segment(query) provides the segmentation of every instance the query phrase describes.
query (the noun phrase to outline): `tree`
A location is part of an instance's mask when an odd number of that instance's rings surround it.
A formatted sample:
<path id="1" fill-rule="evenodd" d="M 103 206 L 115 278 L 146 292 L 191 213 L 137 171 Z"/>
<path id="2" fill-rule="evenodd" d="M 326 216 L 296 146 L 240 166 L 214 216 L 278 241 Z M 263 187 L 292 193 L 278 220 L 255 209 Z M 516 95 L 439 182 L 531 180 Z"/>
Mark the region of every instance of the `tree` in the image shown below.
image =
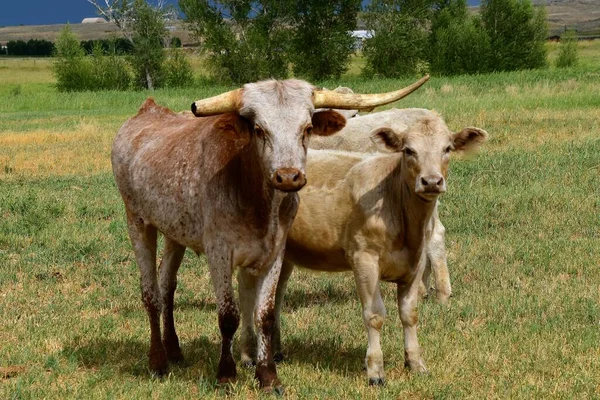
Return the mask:
<path id="1" fill-rule="evenodd" d="M 546 58 L 545 39 L 547 35 L 546 14 L 545 7 L 533 7 L 530 0 L 483 0 L 481 4 L 481 17 L 489 37 L 492 51 L 490 65 L 494 70 L 505 71 L 539 68 L 546 65 Z"/>
<path id="2" fill-rule="evenodd" d="M 364 73 L 368 76 L 376 74 L 385 77 L 397 77 L 415 74 L 426 57 L 425 50 L 427 42 L 427 28 L 430 10 L 430 0 L 373 0 L 364 14 L 365 21 L 367 29 L 374 32 L 373 37 L 365 41 L 364 52 L 366 63 Z"/>
<path id="3" fill-rule="evenodd" d="M 469 16 L 466 0 L 443 0 L 435 4 L 431 19 L 431 32 L 429 37 L 428 58 L 432 74 L 449 75 L 482 73 L 487 71 L 491 52 L 490 41 L 479 17 Z"/>
<path id="4" fill-rule="evenodd" d="M 578 62 L 577 37 L 575 30 L 569 29 L 562 35 L 560 39 L 559 52 L 555 63 L 557 68 L 563 68 L 576 66 Z"/>
<path id="5" fill-rule="evenodd" d="M 151 6 L 144 0 L 104 0 L 104 6 L 96 0 L 88 0 L 96 9 L 98 13 L 116 25 L 133 46 L 130 62 L 135 74 L 135 81 L 138 86 L 150 89 L 160 86 L 164 77 L 163 65 L 166 58 L 163 51 L 164 44 L 169 43 L 168 36 L 167 24 L 175 18 L 175 12 L 173 8 L 166 5 L 165 0 L 159 0 L 156 6 Z"/>
<path id="6" fill-rule="evenodd" d="M 201 43 L 200 51 L 206 55 L 214 76 L 219 79 L 241 84 L 271 77 L 276 78 L 284 78 L 288 76 L 288 64 L 287 53 L 290 39 L 289 20 L 290 5 L 287 1 L 269 0 L 256 1 L 246 0 L 224 0 L 220 1 L 198 0 L 179 0 L 179 5 L 185 16 L 185 21 Z"/>
<path id="7" fill-rule="evenodd" d="M 130 63 L 134 71 L 134 79 L 138 87 L 151 89 L 162 86 L 164 77 L 164 70 L 163 66 L 166 59 L 163 49 L 163 45 L 166 41 L 168 36 L 168 31 L 160 9 L 151 7 L 145 0 L 135 0 L 133 4 L 132 15 L 133 19 L 130 24 L 132 30 L 133 52 L 130 59 Z"/>
<path id="8" fill-rule="evenodd" d="M 313 0 L 300 0 L 296 2 L 295 14 L 291 18 L 294 24 L 290 57 L 295 75 L 307 77 L 312 80 L 322 80 L 329 77 L 338 78 L 347 69 L 347 65 L 350 56 L 354 50 L 354 40 L 349 33 L 356 28 L 357 15 L 361 4 L 361 0 L 335 0 L 331 1 Z"/>
<path id="9" fill-rule="evenodd" d="M 83 90 L 94 85 L 89 83 L 90 77 L 90 66 L 85 57 L 85 53 L 80 45 L 80 41 L 72 31 L 68 23 L 61 31 L 55 43 L 55 59 L 52 68 L 57 81 L 57 89 L 60 91 L 72 91 Z"/>

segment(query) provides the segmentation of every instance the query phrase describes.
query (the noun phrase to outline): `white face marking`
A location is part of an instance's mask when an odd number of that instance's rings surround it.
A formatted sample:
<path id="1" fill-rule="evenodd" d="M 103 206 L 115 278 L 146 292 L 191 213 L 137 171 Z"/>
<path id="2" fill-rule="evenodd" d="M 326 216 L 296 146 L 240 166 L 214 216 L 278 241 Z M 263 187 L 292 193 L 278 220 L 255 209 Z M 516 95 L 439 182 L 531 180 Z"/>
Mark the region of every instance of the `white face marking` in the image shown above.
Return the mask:
<path id="1" fill-rule="evenodd" d="M 313 86 L 303 81 L 296 80 L 277 81 L 273 80 L 244 85 L 240 114 L 252 121 L 257 129 L 255 137 L 266 174 L 271 177 L 277 169 L 292 168 L 304 173 L 306 161 L 306 148 L 304 144 L 305 129 L 310 126 L 314 107 L 312 103 L 312 96 Z"/>

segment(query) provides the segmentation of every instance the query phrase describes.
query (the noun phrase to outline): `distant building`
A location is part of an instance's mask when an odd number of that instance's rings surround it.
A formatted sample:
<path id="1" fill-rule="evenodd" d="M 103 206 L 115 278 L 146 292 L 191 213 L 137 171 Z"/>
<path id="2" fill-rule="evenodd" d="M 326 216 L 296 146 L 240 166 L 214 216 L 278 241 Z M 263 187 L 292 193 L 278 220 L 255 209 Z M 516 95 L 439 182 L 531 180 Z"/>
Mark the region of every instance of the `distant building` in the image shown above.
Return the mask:
<path id="1" fill-rule="evenodd" d="M 103 23 L 107 23 L 107 22 L 104 18 L 98 17 L 90 17 L 88 18 L 84 18 L 81 23 L 84 24 Z"/>
<path id="2" fill-rule="evenodd" d="M 351 36 L 355 39 L 354 46 L 355 50 L 359 50 L 363 48 L 364 42 L 368 39 L 372 38 L 374 35 L 374 31 L 370 30 L 356 30 L 351 32 Z"/>

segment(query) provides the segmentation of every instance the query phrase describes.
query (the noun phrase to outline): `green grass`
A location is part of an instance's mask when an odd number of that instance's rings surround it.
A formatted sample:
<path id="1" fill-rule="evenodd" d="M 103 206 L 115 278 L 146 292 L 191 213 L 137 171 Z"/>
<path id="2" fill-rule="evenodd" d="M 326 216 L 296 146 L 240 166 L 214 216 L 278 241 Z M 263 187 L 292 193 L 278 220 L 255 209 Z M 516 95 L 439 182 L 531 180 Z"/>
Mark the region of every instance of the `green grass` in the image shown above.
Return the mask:
<path id="1" fill-rule="evenodd" d="M 441 200 L 440 213 L 447 230 L 448 258 L 454 294 L 449 307 L 427 300 L 419 305 L 419 337 L 431 376 L 413 376 L 404 369 L 402 334 L 392 285 L 382 284 L 388 315 L 381 337 L 388 381 L 384 388 L 368 387 L 362 365 L 367 343 L 352 274 L 328 275 L 297 271 L 291 281 L 283 317 L 283 346 L 289 358 L 277 369 L 290 398 L 600 398 L 600 101 L 600 63 L 596 63 L 600 46 L 594 43 L 578 68 L 431 79 L 427 86 L 396 105 L 437 109 L 453 130 L 472 125 L 487 129 L 491 138 L 476 157 L 456 157 L 451 166 L 448 192 Z M 8 60 L 4 69 L 0 64 L 0 257 L 0 398 L 163 398 L 222 397 L 227 394 L 214 386 L 220 345 L 215 304 L 205 260 L 188 253 L 180 270 L 175 316 L 186 361 L 163 380 L 152 380 L 146 368 L 149 330 L 139 291 L 139 275 L 127 237 L 123 208 L 110 171 L 109 155 L 112 138 L 122 122 L 134 113 L 149 92 L 56 94 L 47 68 L 11 81 L 15 70 Z M 191 101 L 229 88 L 200 86 L 185 90 L 157 90 L 151 96 L 176 110 L 187 109 Z M 332 88 L 340 84 L 359 90 L 387 90 L 412 80 L 364 80 L 350 73 L 340 81 L 319 83 Z M 240 379 L 228 395 L 235 398 L 261 398 L 251 370 L 239 369 Z"/>

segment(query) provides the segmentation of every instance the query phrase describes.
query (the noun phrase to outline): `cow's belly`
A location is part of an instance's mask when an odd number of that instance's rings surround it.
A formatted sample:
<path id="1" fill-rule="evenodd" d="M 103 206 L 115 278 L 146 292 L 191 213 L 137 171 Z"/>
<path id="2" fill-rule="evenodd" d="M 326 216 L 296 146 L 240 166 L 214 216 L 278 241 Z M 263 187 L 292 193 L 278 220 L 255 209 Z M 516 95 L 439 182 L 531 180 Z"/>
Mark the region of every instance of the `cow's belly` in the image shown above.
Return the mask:
<path id="1" fill-rule="evenodd" d="M 342 248 L 318 249 L 314 249 L 300 245 L 292 240 L 287 240 L 285 254 L 285 259 L 300 267 L 313 270 L 328 272 L 338 272 L 351 270 L 351 265 L 346 261 L 345 252 Z"/>

